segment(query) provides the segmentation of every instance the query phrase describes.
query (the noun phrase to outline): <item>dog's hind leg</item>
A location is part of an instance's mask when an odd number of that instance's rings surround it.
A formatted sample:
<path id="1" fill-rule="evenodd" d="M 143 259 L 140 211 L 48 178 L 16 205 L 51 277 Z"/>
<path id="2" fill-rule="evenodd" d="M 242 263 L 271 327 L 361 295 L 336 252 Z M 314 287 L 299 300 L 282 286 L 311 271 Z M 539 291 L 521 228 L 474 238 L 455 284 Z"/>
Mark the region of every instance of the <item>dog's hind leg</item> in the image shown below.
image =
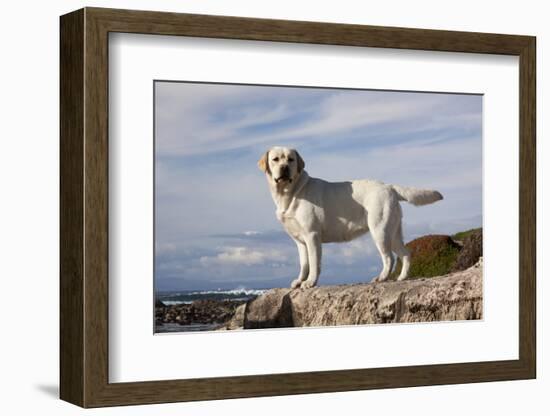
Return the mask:
<path id="1" fill-rule="evenodd" d="M 392 241 L 392 249 L 399 257 L 401 261 L 402 265 L 401 271 L 399 277 L 396 279 L 400 281 L 405 280 L 408 276 L 410 265 L 410 253 L 404 243 L 403 238 L 402 231 L 402 227 L 401 223 L 400 223 Z"/>
<path id="2" fill-rule="evenodd" d="M 381 223 L 378 227 L 374 227 L 370 229 L 374 242 L 379 252 L 382 259 L 383 264 L 383 268 L 380 274 L 372 281 L 382 281 L 386 280 L 389 276 L 393 268 L 394 260 L 391 249 L 391 239 L 389 234 L 385 228 Z"/>
<path id="3" fill-rule="evenodd" d="M 367 224 L 375 244 L 380 254 L 382 260 L 383 266 L 382 270 L 377 278 L 372 281 L 385 281 L 389 276 L 392 270 L 394 263 L 394 259 L 392 251 L 392 243 L 393 239 L 401 220 L 402 214 L 397 195 L 394 191 L 386 187 L 382 187 L 375 192 L 369 195 L 364 204 L 366 210 L 367 220 Z"/>

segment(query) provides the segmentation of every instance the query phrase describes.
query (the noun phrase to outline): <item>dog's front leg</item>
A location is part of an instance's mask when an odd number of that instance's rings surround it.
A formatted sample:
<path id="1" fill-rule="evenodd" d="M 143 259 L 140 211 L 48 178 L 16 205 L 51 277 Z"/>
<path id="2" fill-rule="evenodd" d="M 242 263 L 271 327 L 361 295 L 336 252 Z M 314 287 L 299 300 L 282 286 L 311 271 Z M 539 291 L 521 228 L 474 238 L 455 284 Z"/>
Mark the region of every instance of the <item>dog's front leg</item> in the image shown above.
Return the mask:
<path id="1" fill-rule="evenodd" d="M 309 270 L 309 261 L 307 248 L 305 244 L 297 240 L 294 240 L 297 246 L 299 254 L 300 268 L 300 272 L 298 278 L 291 282 L 291 289 L 294 289 L 300 287 L 301 283 L 308 278 Z"/>
<path id="2" fill-rule="evenodd" d="M 308 258 L 309 266 L 309 271 L 307 280 L 303 281 L 300 286 L 302 288 L 310 288 L 315 286 L 317 282 L 320 273 L 321 259 L 322 253 L 320 236 L 316 233 L 310 233 L 305 237 L 305 241 L 307 249 Z"/>

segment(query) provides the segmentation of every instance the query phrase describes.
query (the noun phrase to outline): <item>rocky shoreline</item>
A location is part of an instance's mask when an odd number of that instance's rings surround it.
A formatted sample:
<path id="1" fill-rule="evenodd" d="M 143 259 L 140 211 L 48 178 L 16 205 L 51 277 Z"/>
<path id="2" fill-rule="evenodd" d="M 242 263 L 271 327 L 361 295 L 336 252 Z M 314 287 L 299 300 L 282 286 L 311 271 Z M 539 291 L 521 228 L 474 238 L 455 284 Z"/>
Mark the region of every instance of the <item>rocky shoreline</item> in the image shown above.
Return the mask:
<path id="1" fill-rule="evenodd" d="M 223 330 L 323 326 L 463 320 L 475 320 L 483 318 L 482 301 L 482 285 L 483 263 L 481 257 L 475 265 L 465 270 L 433 278 L 424 278 L 376 283 L 355 284 L 332 286 L 321 286 L 306 290 L 272 289 L 257 297 L 247 300 L 197 300 L 189 304 L 165 305 L 158 300 L 155 305 L 155 322 L 158 332 L 184 332 L 193 330 L 193 326 L 204 325 L 201 330 Z"/>
<path id="2" fill-rule="evenodd" d="M 246 300 L 230 300 L 200 299 L 187 304 L 165 305 L 158 299 L 155 304 L 155 321 L 157 332 L 176 332 L 192 330 L 192 326 L 205 325 L 200 330 L 221 330 L 362 324 L 482 319 L 482 286 L 483 264 L 482 229 L 473 229 L 450 236 L 442 235 L 430 235 L 418 238 L 406 244 L 412 255 L 410 279 L 400 282 L 393 281 L 400 266 L 399 261 L 391 278 L 386 282 L 331 286 L 321 286 L 306 290 L 272 289 Z"/>
<path id="3" fill-rule="evenodd" d="M 217 324 L 221 327 L 228 323 L 234 317 L 236 308 L 247 302 L 244 300 L 197 300 L 189 304 L 165 305 L 159 299 L 155 303 L 155 326 L 161 326 L 168 324 L 178 324 L 182 326 L 196 324 Z"/>

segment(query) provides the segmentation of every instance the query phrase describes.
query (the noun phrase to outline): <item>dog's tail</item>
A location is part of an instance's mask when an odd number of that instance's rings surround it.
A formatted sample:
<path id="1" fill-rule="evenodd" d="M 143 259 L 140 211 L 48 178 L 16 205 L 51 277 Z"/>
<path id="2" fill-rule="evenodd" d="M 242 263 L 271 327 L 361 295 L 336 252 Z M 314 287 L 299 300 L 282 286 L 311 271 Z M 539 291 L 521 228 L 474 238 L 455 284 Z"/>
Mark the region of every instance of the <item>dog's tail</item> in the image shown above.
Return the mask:
<path id="1" fill-rule="evenodd" d="M 419 188 L 405 187 L 396 185 L 392 185 L 393 189 L 394 189 L 398 196 L 400 201 L 406 201 L 416 206 L 420 206 L 430 204 L 443 199 L 442 193 L 434 190 L 418 189 Z"/>

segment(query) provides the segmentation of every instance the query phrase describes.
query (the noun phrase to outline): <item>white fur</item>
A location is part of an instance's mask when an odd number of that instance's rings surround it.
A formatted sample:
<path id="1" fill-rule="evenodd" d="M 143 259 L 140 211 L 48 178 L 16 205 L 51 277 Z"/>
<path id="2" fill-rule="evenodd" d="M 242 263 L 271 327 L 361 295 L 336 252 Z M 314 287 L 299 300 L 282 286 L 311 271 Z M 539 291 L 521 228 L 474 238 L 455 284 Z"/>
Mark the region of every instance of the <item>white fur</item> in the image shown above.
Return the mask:
<path id="1" fill-rule="evenodd" d="M 317 284 L 321 266 L 322 243 L 350 241 L 370 231 L 373 239 L 382 259 L 383 269 L 375 281 L 385 281 L 391 273 L 394 263 L 393 253 L 398 255 L 402 262 L 402 268 L 398 280 L 407 279 L 410 262 L 410 255 L 403 241 L 401 220 L 402 212 L 399 201 L 407 201 L 415 205 L 425 205 L 444 199 L 440 192 L 386 184 L 379 181 L 366 179 L 334 183 L 311 177 L 303 169 L 305 165 L 299 154 L 293 149 L 282 147 L 274 147 L 267 152 L 259 162 L 259 166 L 266 174 L 272 196 L 277 207 L 277 217 L 297 245 L 300 259 L 300 274 L 292 283 L 291 288 L 310 288 Z"/>

